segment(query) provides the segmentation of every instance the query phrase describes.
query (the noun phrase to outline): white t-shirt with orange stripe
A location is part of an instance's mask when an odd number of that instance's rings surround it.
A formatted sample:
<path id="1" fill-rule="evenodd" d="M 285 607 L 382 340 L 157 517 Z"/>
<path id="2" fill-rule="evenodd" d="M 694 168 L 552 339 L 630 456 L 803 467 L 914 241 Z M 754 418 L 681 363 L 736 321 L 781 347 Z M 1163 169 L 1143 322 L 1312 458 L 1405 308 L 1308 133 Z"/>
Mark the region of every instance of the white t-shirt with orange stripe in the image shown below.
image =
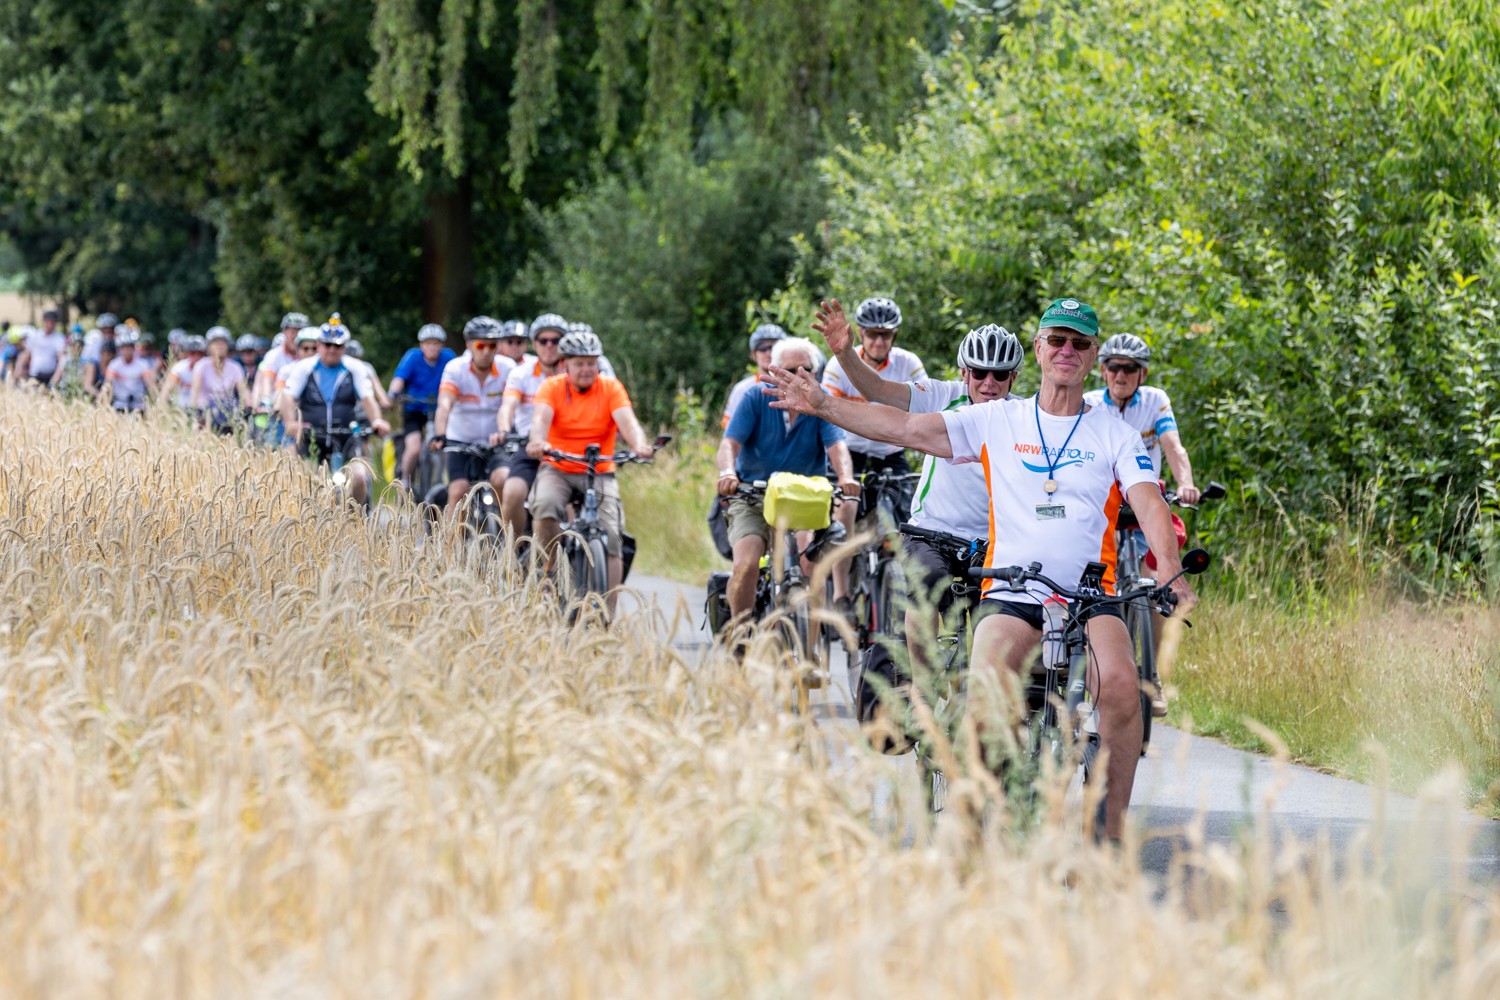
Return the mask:
<path id="1" fill-rule="evenodd" d="M 536 394 L 542 383 L 552 376 L 545 373 L 537 359 L 528 355 L 529 361 L 525 360 L 510 373 L 505 384 L 504 397 L 519 400 L 512 426 L 512 432 L 520 434 L 529 434 L 533 418 Z M 562 371 L 560 363 L 558 372 Z"/>
<path id="2" fill-rule="evenodd" d="M 883 380 L 903 383 L 926 379 L 925 367 L 919 357 L 913 352 L 893 346 L 885 361 L 878 366 L 873 366 Z M 864 398 L 854 386 L 837 358 L 832 358 L 825 368 L 822 381 L 824 391 L 838 398 L 865 402 Z M 885 457 L 902 450 L 899 446 L 867 439 L 852 433 L 846 433 L 846 440 L 850 451 L 877 457 Z M 864 351 L 861 347 L 857 352 L 864 361 Z"/>
<path id="3" fill-rule="evenodd" d="M 1040 411 L 1035 398 L 1002 400 L 944 411 L 943 415 L 956 462 L 980 462 L 984 468 L 990 496 L 989 546 L 985 565 L 992 568 L 1040 563 L 1044 574 L 1069 588 L 1076 586 L 1088 561 L 1106 563 L 1105 587 L 1113 589 L 1114 521 L 1124 493 L 1137 483 L 1156 483 L 1156 475 L 1138 433 L 1096 408 L 1078 416 L 1056 416 Z M 986 581 L 985 596 L 1038 604 L 1048 596 L 1041 586 L 1033 583 L 1028 593 L 996 591 L 997 581 Z M 1049 477 L 1049 465 L 1058 490 L 1049 496 L 1043 487 Z M 1063 508 L 1064 517 L 1053 517 L 1038 507 Z"/>
<path id="4" fill-rule="evenodd" d="M 449 397 L 454 399 L 446 427 L 446 438 L 456 442 L 486 444 L 497 429 L 497 415 L 500 408 L 507 379 L 516 364 L 508 358 L 497 355 L 490 371 L 481 378 L 473 369 L 470 357 L 466 355 L 451 361 L 444 369 L 439 388 L 439 398 Z"/>

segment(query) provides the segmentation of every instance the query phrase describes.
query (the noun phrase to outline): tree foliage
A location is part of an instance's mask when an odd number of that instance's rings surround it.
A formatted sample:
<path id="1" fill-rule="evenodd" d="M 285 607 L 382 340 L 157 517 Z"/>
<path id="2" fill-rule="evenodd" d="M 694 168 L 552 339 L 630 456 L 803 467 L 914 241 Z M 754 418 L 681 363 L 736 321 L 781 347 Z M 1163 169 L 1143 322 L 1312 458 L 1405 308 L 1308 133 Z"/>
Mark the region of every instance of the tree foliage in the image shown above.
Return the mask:
<path id="1" fill-rule="evenodd" d="M 1106 0 L 1093 6 L 1025 9 L 992 53 L 974 55 L 962 48 L 942 59 L 928 103 L 890 144 L 858 132 L 824 163 L 834 197 L 811 268 L 847 298 L 878 290 L 896 295 L 911 318 L 915 346 L 945 357 L 959 331 L 985 320 L 1026 332 L 1050 297 L 1067 292 L 1097 304 L 1106 330 L 1146 335 L 1156 353 L 1152 379 L 1170 387 L 1201 476 L 1234 479 L 1247 499 L 1296 531 L 1325 537 L 1329 498 L 1365 497 L 1363 515 L 1432 579 L 1453 566 L 1450 557 L 1477 558 L 1496 512 L 1497 440 L 1484 411 L 1499 374 L 1487 334 L 1495 307 L 1499 139 L 1494 68 L 1500 61 L 1500 10 L 1485 0 L 1352 0 L 1322 4 L 1233 5 Z"/>

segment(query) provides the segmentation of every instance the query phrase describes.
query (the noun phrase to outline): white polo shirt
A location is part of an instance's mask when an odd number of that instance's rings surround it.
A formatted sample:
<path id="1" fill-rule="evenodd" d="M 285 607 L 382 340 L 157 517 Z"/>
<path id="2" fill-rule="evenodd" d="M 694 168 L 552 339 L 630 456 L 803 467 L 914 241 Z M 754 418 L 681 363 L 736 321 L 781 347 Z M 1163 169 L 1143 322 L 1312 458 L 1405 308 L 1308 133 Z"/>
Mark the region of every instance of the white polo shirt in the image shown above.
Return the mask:
<path id="1" fill-rule="evenodd" d="M 466 354 L 448 363 L 443 372 L 439 388 L 439 398 L 454 398 L 445 429 L 445 437 L 455 442 L 486 444 L 497 430 L 497 417 L 509 375 L 515 368 L 515 362 L 497 354 L 490 370 L 482 379 L 473 369 L 470 356 Z"/>
<path id="2" fill-rule="evenodd" d="M 884 362 L 873 367 L 883 380 L 895 382 L 911 382 L 927 379 L 925 369 L 919 357 L 911 351 L 893 346 Z M 838 398 L 867 402 L 848 377 L 836 356 L 826 364 L 822 380 L 823 391 Z M 875 457 L 886 457 L 902 450 L 900 446 L 871 440 L 852 433 L 846 433 L 846 442 L 851 451 Z M 856 352 L 864 361 L 864 351 L 862 347 Z"/>

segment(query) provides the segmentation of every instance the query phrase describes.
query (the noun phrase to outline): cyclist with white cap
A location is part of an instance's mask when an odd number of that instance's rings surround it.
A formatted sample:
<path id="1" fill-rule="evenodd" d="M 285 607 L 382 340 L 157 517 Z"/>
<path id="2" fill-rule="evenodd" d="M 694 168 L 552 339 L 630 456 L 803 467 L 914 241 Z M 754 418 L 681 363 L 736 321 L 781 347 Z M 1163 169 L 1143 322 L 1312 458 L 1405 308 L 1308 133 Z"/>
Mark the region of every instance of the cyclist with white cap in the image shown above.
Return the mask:
<path id="1" fill-rule="evenodd" d="M 83 367 L 82 386 L 92 396 L 98 398 L 105 381 L 101 367 L 100 351 L 103 344 L 114 345 L 119 321 L 118 317 L 110 312 L 103 312 L 96 318 L 95 327 L 84 336 L 83 348 L 79 360 Z"/>
<path id="2" fill-rule="evenodd" d="M 388 434 L 390 429 L 376 405 L 371 383 L 364 370 L 345 364 L 344 351 L 350 335 L 336 313 L 317 330 L 316 356 L 305 358 L 284 367 L 278 379 L 280 413 L 288 434 L 304 456 L 315 455 L 320 462 L 330 464 L 333 455 L 342 455 L 352 436 L 352 427 L 362 415 L 376 434 Z M 373 476 L 365 459 L 354 459 L 341 468 L 348 477 L 352 497 L 358 504 L 368 503 Z"/>
<path id="3" fill-rule="evenodd" d="M 546 457 L 548 448 L 581 456 L 590 445 L 598 445 L 601 455 L 610 456 L 615 452 L 617 436 L 622 435 L 634 456 L 650 459 L 654 449 L 636 417 L 628 393 L 619 381 L 600 372 L 601 341 L 593 332 L 570 331 L 558 345 L 563 358 L 563 372 L 546 380 L 537 393 L 527 448 L 528 455 L 542 462 L 532 492 L 531 502 L 536 537 L 551 558 L 567 506 L 582 499 L 588 470 L 578 463 Z M 622 540 L 624 517 L 613 462 L 599 462 L 595 484 L 600 499 L 599 520 L 606 533 L 609 591 L 606 600 L 611 616 L 615 611 L 617 589 L 623 577 Z"/>
<path id="4" fill-rule="evenodd" d="M 106 365 L 105 376 L 109 389 L 112 409 L 119 412 L 140 412 L 144 410 L 149 394 L 155 387 L 155 366 L 138 352 L 139 335 L 134 329 L 125 328 L 118 331 L 112 339 L 117 355 Z"/>
<path id="5" fill-rule="evenodd" d="M 436 433 L 429 446 L 435 450 L 444 448 L 448 443 L 496 446 L 499 442 L 497 422 L 507 378 L 515 365 L 510 359 L 497 354 L 502 325 L 489 316 L 478 316 L 468 321 L 463 331 L 468 350 L 444 368 L 438 391 L 438 402 L 434 421 Z M 447 511 L 453 514 L 475 480 L 488 480 L 498 498 L 501 494 L 509 463 L 503 453 L 496 450 L 484 458 L 455 450 L 448 454 L 449 481 Z"/>
<path id="6" fill-rule="evenodd" d="M 240 412 L 249 407 L 250 397 L 244 369 L 238 361 L 229 357 L 232 340 L 230 331 L 222 326 L 213 326 L 205 335 L 207 354 L 192 366 L 190 407 L 203 415 L 209 427 L 219 434 L 232 434 Z"/>
<path id="7" fill-rule="evenodd" d="M 562 372 L 562 358 L 559 346 L 568 329 L 568 322 L 558 314 L 548 313 L 537 317 L 531 324 L 528 332 L 536 353 L 534 359 L 522 362 L 508 376 L 501 407 L 497 419 L 497 429 L 502 436 L 510 433 L 529 434 L 537 392 L 546 380 Z M 519 538 L 525 533 L 527 517 L 525 504 L 539 469 L 539 461 L 522 450 L 511 455 L 501 499 L 502 515 L 513 532 L 513 537 Z"/>
<path id="8" fill-rule="evenodd" d="M 195 366 L 207 353 L 206 337 L 196 335 L 187 335 L 182 338 L 181 346 L 182 358 L 172 365 L 163 381 L 161 393 L 162 397 L 170 400 L 183 410 L 189 412 L 195 412 L 192 399 L 193 371 Z"/>
<path id="9" fill-rule="evenodd" d="M 432 419 L 444 370 L 456 357 L 455 352 L 446 346 L 447 332 L 438 323 L 428 323 L 419 328 L 417 335 L 418 346 L 408 349 L 399 361 L 388 390 L 391 398 L 401 398 L 404 440 L 401 459 L 401 482 L 409 487 L 416 468 L 427 423 Z"/>

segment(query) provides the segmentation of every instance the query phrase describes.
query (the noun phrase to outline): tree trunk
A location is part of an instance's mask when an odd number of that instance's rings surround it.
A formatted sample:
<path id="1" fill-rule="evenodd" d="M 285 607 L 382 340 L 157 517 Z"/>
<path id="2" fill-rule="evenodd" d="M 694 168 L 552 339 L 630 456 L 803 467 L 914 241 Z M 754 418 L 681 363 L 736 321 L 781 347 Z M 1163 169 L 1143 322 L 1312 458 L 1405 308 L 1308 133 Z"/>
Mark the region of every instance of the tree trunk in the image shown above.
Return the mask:
<path id="1" fill-rule="evenodd" d="M 472 183 L 466 173 L 452 190 L 432 193 L 428 198 L 428 215 L 424 225 L 422 265 L 423 269 L 423 321 L 443 323 L 449 330 L 461 329 L 463 322 L 474 313 L 474 292 L 472 209 Z"/>

